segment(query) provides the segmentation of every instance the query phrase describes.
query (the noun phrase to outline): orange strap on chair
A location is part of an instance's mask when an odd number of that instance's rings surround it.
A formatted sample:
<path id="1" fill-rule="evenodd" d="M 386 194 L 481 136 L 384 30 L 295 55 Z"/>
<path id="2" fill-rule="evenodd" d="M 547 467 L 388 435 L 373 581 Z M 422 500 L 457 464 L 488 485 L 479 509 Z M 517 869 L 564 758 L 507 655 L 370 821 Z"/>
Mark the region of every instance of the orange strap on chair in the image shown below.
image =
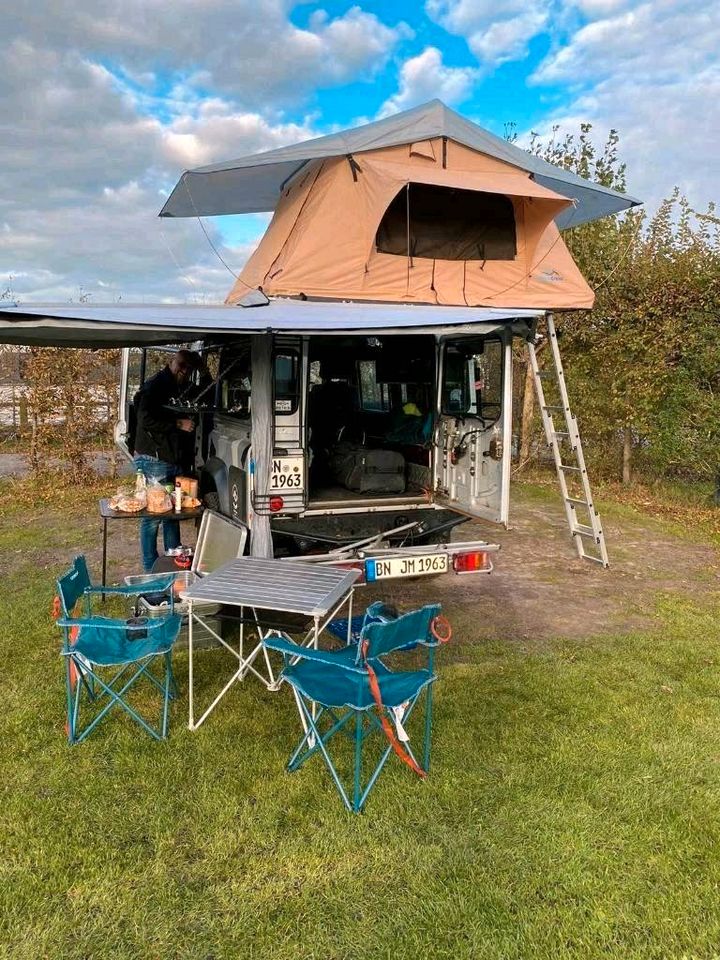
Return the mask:
<path id="1" fill-rule="evenodd" d="M 70 658 L 69 667 L 71 688 L 74 692 L 79 676 L 78 670 L 72 658 Z M 59 595 L 56 595 L 53 600 L 51 611 L 52 618 L 56 620 L 60 618 L 62 611 Z M 79 634 L 79 628 L 76 626 L 72 626 L 69 632 L 69 641 L 71 645 L 76 642 Z"/>
<path id="2" fill-rule="evenodd" d="M 370 689 L 378 711 L 382 728 L 395 754 L 414 772 L 424 780 L 427 776 L 427 772 L 421 768 L 404 748 L 398 739 L 386 715 L 384 706 L 382 702 L 381 693 L 377 676 L 374 670 L 366 659 L 365 664 L 368 674 Z M 362 653 L 364 658 L 367 648 L 367 641 L 363 641 Z"/>
<path id="3" fill-rule="evenodd" d="M 448 619 L 443 614 L 439 614 L 431 621 L 430 628 L 432 636 L 440 643 L 445 643 L 449 642 L 453 634 L 452 627 Z"/>

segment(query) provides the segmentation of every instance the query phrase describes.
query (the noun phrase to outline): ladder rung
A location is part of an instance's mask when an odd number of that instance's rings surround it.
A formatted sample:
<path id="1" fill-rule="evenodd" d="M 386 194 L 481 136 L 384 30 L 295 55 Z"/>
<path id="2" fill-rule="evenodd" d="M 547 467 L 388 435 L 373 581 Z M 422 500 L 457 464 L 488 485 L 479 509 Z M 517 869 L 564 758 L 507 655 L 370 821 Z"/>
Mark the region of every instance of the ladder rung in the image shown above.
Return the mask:
<path id="1" fill-rule="evenodd" d="M 536 375 L 541 379 L 551 379 L 557 375 L 556 371 L 542 370 L 538 370 Z"/>
<path id="2" fill-rule="evenodd" d="M 604 567 L 609 566 L 602 557 L 596 556 L 583 552 L 583 558 L 590 561 L 599 563 Z"/>
<path id="3" fill-rule="evenodd" d="M 568 471 L 581 473 L 582 471 L 580 467 L 563 464 L 558 464 L 559 469 L 563 471 Z"/>
<path id="4" fill-rule="evenodd" d="M 565 500 L 568 504 L 569 503 L 585 506 L 592 509 L 592 503 L 588 501 L 578 498 L 566 497 Z"/>
<path id="5" fill-rule="evenodd" d="M 542 408 L 546 411 L 550 411 L 553 410 L 558 411 L 562 411 L 569 410 L 569 407 L 562 406 L 556 405 L 546 405 Z"/>
<path id="6" fill-rule="evenodd" d="M 595 532 L 592 527 L 580 524 L 576 524 L 571 529 L 571 533 L 594 539 L 598 539 L 598 536 Z"/>

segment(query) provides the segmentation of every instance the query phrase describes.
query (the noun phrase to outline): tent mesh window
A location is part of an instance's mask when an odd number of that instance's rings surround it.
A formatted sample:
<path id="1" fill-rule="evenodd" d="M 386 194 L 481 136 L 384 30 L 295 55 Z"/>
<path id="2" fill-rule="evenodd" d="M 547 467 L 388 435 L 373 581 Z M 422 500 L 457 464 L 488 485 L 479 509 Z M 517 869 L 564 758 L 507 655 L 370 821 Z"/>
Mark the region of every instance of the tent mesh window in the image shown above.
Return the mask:
<path id="1" fill-rule="evenodd" d="M 505 196 L 476 191 L 415 183 L 410 183 L 399 191 L 387 209 L 380 223 L 376 237 L 377 252 L 386 254 L 455 261 L 476 260 L 513 260 L 517 252 L 515 216 L 512 202 Z"/>

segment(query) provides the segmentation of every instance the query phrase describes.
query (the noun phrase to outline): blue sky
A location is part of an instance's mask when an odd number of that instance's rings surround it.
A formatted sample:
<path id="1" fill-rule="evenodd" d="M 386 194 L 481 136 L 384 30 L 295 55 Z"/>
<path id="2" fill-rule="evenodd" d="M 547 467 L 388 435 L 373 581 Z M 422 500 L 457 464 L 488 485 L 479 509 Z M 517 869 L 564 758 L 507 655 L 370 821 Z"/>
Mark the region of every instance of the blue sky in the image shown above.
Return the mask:
<path id="1" fill-rule="evenodd" d="M 222 299 L 232 281 L 195 221 L 158 221 L 156 214 L 183 169 L 279 146 L 393 113 L 435 97 L 499 135 L 512 122 L 522 142 L 533 129 L 546 137 L 553 126 L 575 133 L 584 120 L 592 123 L 599 143 L 613 126 L 621 132 L 621 155 L 628 163 L 628 191 L 645 200 L 651 212 L 676 184 L 700 209 L 716 196 L 720 173 L 720 5 L 688 0 L 421 0 L 296 3 L 286 0 L 124 0 L 34 0 L 3 21 L 0 123 L 4 143 L 0 195 L 0 295 L 6 288 L 22 300 L 189 300 L 207 302 Z M 210 220 L 205 225 L 226 261 L 239 270 L 268 220 L 259 216 Z"/>

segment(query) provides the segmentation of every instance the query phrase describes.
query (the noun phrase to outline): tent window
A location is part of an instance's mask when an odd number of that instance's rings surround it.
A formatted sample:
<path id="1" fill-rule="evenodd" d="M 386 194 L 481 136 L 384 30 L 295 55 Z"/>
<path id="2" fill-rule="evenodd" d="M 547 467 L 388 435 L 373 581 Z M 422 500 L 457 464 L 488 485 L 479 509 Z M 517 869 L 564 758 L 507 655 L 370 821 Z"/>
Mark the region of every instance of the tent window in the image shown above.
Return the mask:
<path id="1" fill-rule="evenodd" d="M 397 194 L 383 216 L 376 235 L 377 252 L 395 255 L 437 259 L 458 261 L 471 260 L 513 260 L 516 254 L 516 230 L 513 204 L 507 197 L 495 194 L 426 184 L 411 183 Z"/>

